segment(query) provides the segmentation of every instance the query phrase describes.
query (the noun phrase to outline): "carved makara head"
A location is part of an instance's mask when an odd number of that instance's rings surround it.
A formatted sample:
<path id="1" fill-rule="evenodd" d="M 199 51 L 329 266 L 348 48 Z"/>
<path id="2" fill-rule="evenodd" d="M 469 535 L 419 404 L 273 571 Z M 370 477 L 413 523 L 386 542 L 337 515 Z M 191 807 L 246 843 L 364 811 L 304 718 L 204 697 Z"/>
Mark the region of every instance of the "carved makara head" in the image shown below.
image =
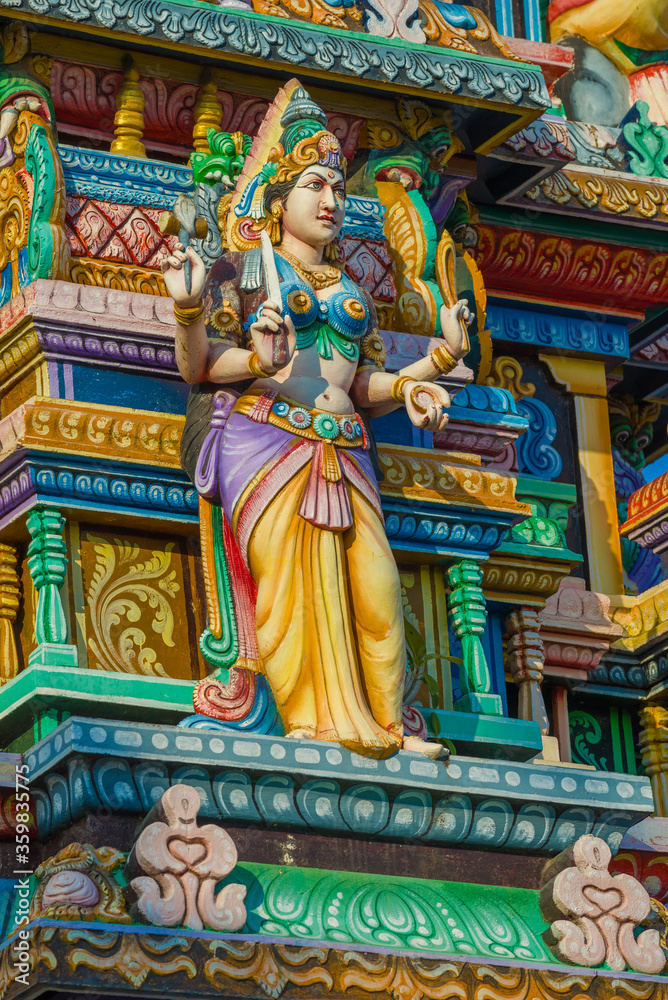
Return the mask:
<path id="1" fill-rule="evenodd" d="M 450 119 L 448 115 L 436 116 L 428 106 L 419 101 L 401 99 L 397 104 L 398 127 L 386 122 L 369 121 L 361 137 L 361 143 L 371 149 L 368 162 L 370 175 L 377 181 L 399 182 L 408 190 L 420 190 L 427 199 L 434 193 L 449 159 L 461 146 L 460 141 L 452 136 Z"/>
<path id="2" fill-rule="evenodd" d="M 653 425 L 660 413 L 660 404 L 650 402 L 637 402 L 629 393 L 609 400 L 610 422 L 612 445 L 629 465 L 636 470 L 642 469 L 646 461 L 644 452 L 652 442 L 654 429 Z"/>

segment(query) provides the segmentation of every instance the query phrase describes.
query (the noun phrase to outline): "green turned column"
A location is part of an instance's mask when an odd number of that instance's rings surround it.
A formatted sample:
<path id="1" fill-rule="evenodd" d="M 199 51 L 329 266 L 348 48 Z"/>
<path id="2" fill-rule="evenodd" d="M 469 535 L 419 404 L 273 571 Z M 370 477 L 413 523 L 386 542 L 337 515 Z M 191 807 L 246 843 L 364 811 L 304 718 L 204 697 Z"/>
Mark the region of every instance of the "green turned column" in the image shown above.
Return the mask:
<path id="1" fill-rule="evenodd" d="M 503 712 L 501 696 L 491 692 L 491 677 L 480 637 L 484 633 L 487 617 L 485 600 L 481 586 L 482 572 L 476 562 L 466 559 L 449 567 L 447 571 L 447 578 L 450 589 L 448 600 L 448 612 L 453 628 L 462 648 L 462 663 L 459 680 L 462 697 L 454 703 L 454 710 L 472 713 L 502 716 Z"/>
<path id="2" fill-rule="evenodd" d="M 32 512 L 27 519 L 27 527 L 32 539 L 28 549 L 28 566 L 38 597 L 36 613 L 35 633 L 38 645 L 28 658 L 29 665 L 56 666 L 78 666 L 77 647 L 68 643 L 68 629 L 59 589 L 64 582 L 67 564 L 66 548 L 62 536 L 65 522 L 57 509 L 41 508 Z"/>

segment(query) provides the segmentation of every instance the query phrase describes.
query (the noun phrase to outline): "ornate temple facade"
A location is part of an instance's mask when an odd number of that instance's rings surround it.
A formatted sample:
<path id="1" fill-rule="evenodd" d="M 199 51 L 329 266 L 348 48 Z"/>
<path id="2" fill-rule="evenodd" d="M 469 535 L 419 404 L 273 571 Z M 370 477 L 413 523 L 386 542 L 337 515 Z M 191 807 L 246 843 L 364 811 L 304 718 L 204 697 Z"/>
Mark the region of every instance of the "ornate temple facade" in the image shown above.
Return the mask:
<path id="1" fill-rule="evenodd" d="M 0 0 L 0 999 L 160 996 L 265 1000 L 666 1000 L 668 995 L 668 537 L 668 472 L 652 479 L 642 471 L 668 452 L 668 13 L 664 0 L 482 0 L 477 7 L 426 0 Z M 291 736 L 287 710 L 255 644 L 255 620 L 243 600 L 257 582 L 239 554 L 241 531 L 190 460 L 197 395 L 181 376 L 180 328 L 202 315 L 174 308 L 164 265 L 187 244 L 211 270 L 234 253 L 246 253 L 242 289 L 267 288 L 248 277 L 259 249 L 257 191 L 277 180 L 268 124 L 291 96 L 318 112 L 345 177 L 345 217 L 331 260 L 378 321 L 361 346 L 364 363 L 395 376 L 391 399 L 446 348 L 445 311 L 468 304 L 467 342 L 431 379 L 450 398 L 447 423 L 415 425 L 409 407 L 359 415 L 311 438 L 327 489 L 353 493 L 353 438 L 363 440 L 387 540 L 397 566 L 406 661 L 401 733 L 390 755 L 311 731 Z M 224 296 L 204 313 L 212 352 L 238 345 L 256 321 Z M 272 420 L 312 422 L 311 410 L 278 402 Z M 201 450 L 218 449 L 223 402 Z M 378 595 L 370 584 L 362 602 L 373 612 Z"/>

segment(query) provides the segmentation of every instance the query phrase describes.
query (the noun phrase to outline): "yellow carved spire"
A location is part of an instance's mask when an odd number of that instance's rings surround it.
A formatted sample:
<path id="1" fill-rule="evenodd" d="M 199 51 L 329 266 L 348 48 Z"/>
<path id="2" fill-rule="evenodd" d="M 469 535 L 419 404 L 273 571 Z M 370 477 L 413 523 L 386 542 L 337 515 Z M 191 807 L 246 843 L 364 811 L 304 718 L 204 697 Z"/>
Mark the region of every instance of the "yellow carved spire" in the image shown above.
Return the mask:
<path id="1" fill-rule="evenodd" d="M 16 570 L 17 560 L 17 552 L 14 547 L 6 544 L 0 544 L 0 685 L 7 682 L 17 675 L 19 671 L 19 665 L 14 628 L 14 622 L 18 613 L 20 587 L 18 574 Z"/>
<path id="2" fill-rule="evenodd" d="M 146 158 L 146 151 L 142 141 L 144 129 L 144 119 L 143 114 L 145 103 L 144 95 L 139 85 L 139 73 L 131 57 L 125 56 L 122 64 L 124 80 L 116 97 L 116 112 L 114 120 L 116 139 L 111 143 L 110 152 L 140 158 Z"/>
<path id="3" fill-rule="evenodd" d="M 208 131 L 213 128 L 216 132 L 220 132 L 223 114 L 222 107 L 217 97 L 217 86 L 212 77 L 210 71 L 206 70 L 202 74 L 200 90 L 197 101 L 193 110 L 194 115 L 193 142 L 195 153 L 210 154 L 207 138 Z"/>

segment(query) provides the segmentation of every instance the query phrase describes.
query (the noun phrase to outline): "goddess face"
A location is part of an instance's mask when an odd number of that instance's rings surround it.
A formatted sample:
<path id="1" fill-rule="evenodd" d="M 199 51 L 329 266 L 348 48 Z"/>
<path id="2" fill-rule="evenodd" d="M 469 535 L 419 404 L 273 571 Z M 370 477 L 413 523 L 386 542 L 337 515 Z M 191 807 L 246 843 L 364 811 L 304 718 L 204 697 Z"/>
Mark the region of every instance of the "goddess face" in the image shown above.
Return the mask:
<path id="1" fill-rule="evenodd" d="M 304 243 L 313 247 L 323 247 L 332 242 L 341 230 L 343 224 L 345 211 L 345 182 L 341 172 L 333 168 L 318 165 L 305 169 L 298 177 L 284 204 L 284 212 L 282 222 L 284 231 Z"/>

